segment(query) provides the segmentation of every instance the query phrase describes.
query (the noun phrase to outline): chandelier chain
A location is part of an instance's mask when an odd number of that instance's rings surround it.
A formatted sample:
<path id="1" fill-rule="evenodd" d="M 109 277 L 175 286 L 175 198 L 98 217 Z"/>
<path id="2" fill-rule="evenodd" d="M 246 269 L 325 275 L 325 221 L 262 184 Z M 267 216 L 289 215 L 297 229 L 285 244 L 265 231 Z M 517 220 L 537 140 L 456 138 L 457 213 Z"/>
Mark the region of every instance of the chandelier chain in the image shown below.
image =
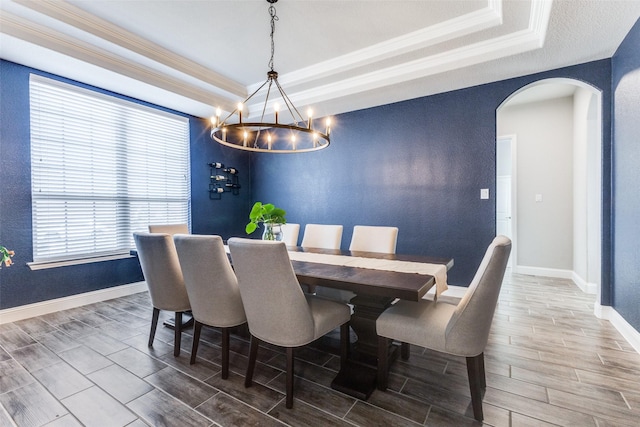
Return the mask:
<path id="1" fill-rule="evenodd" d="M 270 34 L 271 44 L 271 53 L 270 60 L 268 64 L 271 71 L 274 71 L 274 59 L 275 45 L 274 41 L 275 25 L 275 21 L 280 20 L 276 14 L 276 10 L 272 3 L 268 10 L 271 17 L 271 30 Z"/>

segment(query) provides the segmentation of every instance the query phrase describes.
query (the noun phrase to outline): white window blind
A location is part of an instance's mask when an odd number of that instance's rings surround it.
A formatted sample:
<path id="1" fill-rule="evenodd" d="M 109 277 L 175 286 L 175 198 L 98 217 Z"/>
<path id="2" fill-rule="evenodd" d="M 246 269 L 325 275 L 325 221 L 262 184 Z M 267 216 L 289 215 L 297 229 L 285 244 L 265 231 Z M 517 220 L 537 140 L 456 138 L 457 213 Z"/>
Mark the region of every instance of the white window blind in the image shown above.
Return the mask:
<path id="1" fill-rule="evenodd" d="M 124 254 L 134 247 L 132 232 L 147 231 L 148 224 L 171 223 L 190 223 L 189 119 L 36 75 L 30 76 L 32 201 L 34 262 L 52 262 Z"/>

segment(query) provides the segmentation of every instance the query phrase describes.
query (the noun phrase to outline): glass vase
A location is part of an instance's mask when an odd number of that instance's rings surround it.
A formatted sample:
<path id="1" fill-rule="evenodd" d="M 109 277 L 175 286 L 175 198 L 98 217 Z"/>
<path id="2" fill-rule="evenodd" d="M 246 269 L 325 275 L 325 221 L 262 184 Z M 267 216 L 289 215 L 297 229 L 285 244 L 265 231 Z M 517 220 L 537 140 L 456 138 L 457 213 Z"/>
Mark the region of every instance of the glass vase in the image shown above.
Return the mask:
<path id="1" fill-rule="evenodd" d="M 264 229 L 262 237 L 263 240 L 267 240 L 282 241 L 283 237 L 283 232 L 280 224 L 270 223 L 264 223 Z"/>

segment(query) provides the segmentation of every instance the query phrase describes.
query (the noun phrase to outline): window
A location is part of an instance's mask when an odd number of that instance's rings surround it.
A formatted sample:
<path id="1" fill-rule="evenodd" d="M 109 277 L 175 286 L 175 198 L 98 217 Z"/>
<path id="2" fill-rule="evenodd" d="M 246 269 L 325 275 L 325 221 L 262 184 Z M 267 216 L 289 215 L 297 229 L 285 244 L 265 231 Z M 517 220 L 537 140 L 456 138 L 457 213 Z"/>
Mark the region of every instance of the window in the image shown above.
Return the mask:
<path id="1" fill-rule="evenodd" d="M 32 199 L 34 264 L 127 254 L 134 246 L 132 232 L 146 231 L 149 223 L 189 223 L 190 213 L 189 125 L 186 118 L 32 74 L 30 80 Z"/>

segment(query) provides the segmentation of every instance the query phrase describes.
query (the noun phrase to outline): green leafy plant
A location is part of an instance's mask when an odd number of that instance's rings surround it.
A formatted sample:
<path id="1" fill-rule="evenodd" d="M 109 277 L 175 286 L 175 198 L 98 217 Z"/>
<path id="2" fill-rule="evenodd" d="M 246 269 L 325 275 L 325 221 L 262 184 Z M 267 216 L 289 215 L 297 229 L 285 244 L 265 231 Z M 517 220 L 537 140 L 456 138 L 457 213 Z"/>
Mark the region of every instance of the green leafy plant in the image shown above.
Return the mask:
<path id="1" fill-rule="evenodd" d="M 3 246 L 0 246 L 0 269 L 3 263 L 6 267 L 8 267 L 13 264 L 11 257 L 14 256 L 14 251 L 10 250 Z"/>
<path id="2" fill-rule="evenodd" d="M 253 233 L 257 228 L 259 223 L 272 224 L 286 224 L 285 214 L 286 216 L 286 211 L 280 208 L 276 208 L 273 204 L 263 204 L 260 202 L 256 202 L 253 206 L 249 215 L 250 222 L 246 225 L 245 230 L 247 234 Z"/>

